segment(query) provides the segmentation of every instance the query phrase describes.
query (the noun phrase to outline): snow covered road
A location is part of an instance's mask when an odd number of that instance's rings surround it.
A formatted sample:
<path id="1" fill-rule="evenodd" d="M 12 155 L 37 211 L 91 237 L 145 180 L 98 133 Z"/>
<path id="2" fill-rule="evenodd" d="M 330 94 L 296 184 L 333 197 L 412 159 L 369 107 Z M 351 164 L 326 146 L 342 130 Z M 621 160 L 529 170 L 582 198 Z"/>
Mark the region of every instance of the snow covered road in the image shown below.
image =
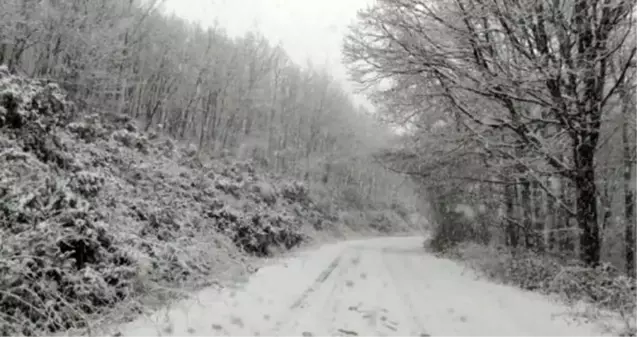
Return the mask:
<path id="1" fill-rule="evenodd" d="M 591 324 L 569 324 L 565 318 L 566 308 L 550 302 L 542 296 L 478 279 L 465 268 L 454 262 L 432 256 L 422 249 L 422 237 L 396 237 L 343 242 L 300 253 L 262 268 L 241 288 L 220 290 L 209 289 L 196 294 L 192 299 L 120 327 L 119 331 L 123 336 L 248 335 L 290 335 L 301 336 L 320 335 L 411 336 L 464 335 L 516 336 L 525 335 L 543 336 L 552 335 L 571 336 L 602 335 L 601 331 Z"/>

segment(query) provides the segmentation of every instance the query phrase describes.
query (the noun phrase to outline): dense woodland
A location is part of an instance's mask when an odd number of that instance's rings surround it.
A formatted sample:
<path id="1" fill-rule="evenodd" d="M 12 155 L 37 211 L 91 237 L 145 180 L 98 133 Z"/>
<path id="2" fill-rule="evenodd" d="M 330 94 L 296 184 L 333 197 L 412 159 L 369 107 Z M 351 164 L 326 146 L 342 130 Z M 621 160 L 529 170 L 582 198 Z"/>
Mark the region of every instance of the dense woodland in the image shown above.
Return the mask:
<path id="1" fill-rule="evenodd" d="M 603 259 L 614 258 L 629 274 L 634 275 L 634 262 L 635 68 L 634 0 L 581 1 L 517 1 L 445 0 L 432 5 L 420 0 L 385 0 L 360 13 L 360 19 L 345 42 L 345 57 L 358 81 L 370 86 L 372 100 L 386 120 L 410 130 L 398 143 L 388 130 L 376 124 L 325 71 L 293 65 L 283 50 L 256 33 L 232 39 L 220 28 L 204 28 L 161 13 L 158 1 L 8 0 L 1 4 L 0 61 L 13 71 L 33 77 L 57 79 L 86 110 L 119 111 L 143 120 L 146 129 L 161 129 L 176 138 L 196 143 L 201 151 L 230 152 L 257 159 L 266 167 L 325 185 L 353 203 L 376 201 L 392 204 L 385 191 L 404 188 L 403 179 L 372 164 L 369 155 L 391 143 L 400 144 L 400 151 L 385 151 L 381 156 L 394 170 L 408 173 L 424 183 L 444 213 L 454 202 L 448 198 L 471 204 L 470 195 L 479 196 L 484 206 L 499 215 L 481 236 L 494 236 L 512 246 L 521 245 L 543 251 L 573 251 L 585 264 L 596 265 Z"/>
<path id="2" fill-rule="evenodd" d="M 392 133 L 374 121 L 364 109 L 355 105 L 349 95 L 326 71 L 312 66 L 302 67 L 293 63 L 281 47 L 275 46 L 257 32 L 236 38 L 228 36 L 220 27 L 203 27 L 163 13 L 161 1 L 97 0 L 7 0 L 0 3 L 0 15 L 3 25 L 0 35 L 0 61 L 13 71 L 36 78 L 49 78 L 57 81 L 88 111 L 125 113 L 143 122 L 146 130 L 161 130 L 171 136 L 197 145 L 200 151 L 221 155 L 235 155 L 242 159 L 252 158 L 271 171 L 305 180 L 328 208 L 339 201 L 360 210 L 403 208 L 402 213 L 414 211 L 417 201 L 411 188 L 400 175 L 389 172 L 375 163 L 369 155 L 392 137 Z"/>
<path id="3" fill-rule="evenodd" d="M 218 26 L 204 27 L 164 13 L 158 0 L 1 0 L 0 5 L 0 62 L 15 76 L 0 84 L 42 91 L 44 81 L 32 86 L 21 77 L 57 81 L 84 116 L 122 114 L 142 124 L 123 126 L 135 137 L 146 131 L 193 145 L 194 151 L 184 151 L 183 157 L 246 159 L 274 175 L 302 180 L 321 214 L 340 214 L 335 220 L 357 228 L 375 225 L 375 230 L 390 231 L 394 225 L 414 226 L 428 223 L 416 214 L 427 214 L 434 226 L 431 244 L 437 252 L 451 251 L 469 243 L 496 249 L 496 257 L 511 256 L 502 272 L 523 281 L 530 290 L 545 287 L 575 265 L 590 271 L 611 266 L 624 278 L 612 277 L 613 292 L 590 295 L 633 315 L 635 307 L 635 209 L 637 42 L 635 0 L 378 0 L 362 11 L 344 41 L 344 60 L 377 109 L 375 116 L 354 104 L 349 94 L 324 69 L 294 64 L 282 49 L 255 32 L 233 38 Z M 84 298 L 63 298 L 58 290 L 43 289 L 27 294 L 25 286 L 14 287 L 18 293 L 0 296 L 0 304 L 25 316 L 35 326 L 26 328 L 0 315 L 0 332 L 32 334 L 69 328 L 67 321 L 84 322 L 84 313 L 95 314 L 94 308 L 122 301 L 128 294 L 84 306 Z M 151 176 L 131 184 L 130 199 L 145 201 L 138 187 L 147 183 L 175 187 L 157 198 L 153 215 L 135 220 L 141 226 L 161 226 L 160 211 L 180 213 L 168 206 L 178 194 L 190 211 L 217 223 L 236 221 L 238 217 L 225 211 L 206 212 L 207 202 L 193 202 L 180 188 L 202 193 L 192 172 L 204 173 L 201 167 L 183 173 L 163 162 L 173 158 L 148 151 L 142 157 L 154 170 L 135 168 Z M 187 236 L 161 229 L 161 235 L 143 234 L 157 246 L 143 248 L 174 267 L 200 262 L 208 246 L 189 255 L 186 263 L 173 263 L 174 242 Z M 115 157 L 133 161 L 135 149 L 117 151 L 114 131 L 102 139 L 105 150 L 88 141 L 76 146 L 92 156 Z M 231 195 L 243 181 L 243 168 L 219 169 L 204 180 Z M 26 236 L 14 228 L 16 251 L 27 246 L 17 239 L 49 240 L 50 233 L 30 221 L 19 224 L 30 228 Z M 82 270 L 55 254 L 47 257 L 71 278 Z M 37 282 L 17 267 L 6 266 L 9 282 Z M 9 130 L 3 119 L 2 141 L 16 148 L 22 131 Z M 43 314 L 30 296 L 44 304 L 57 303 L 44 327 Z M 59 127 L 69 137 L 81 141 L 76 124 Z M 249 204 L 258 212 L 271 212 L 274 203 Z M 0 173 L 19 177 L 25 166 L 17 165 Z M 162 282 L 175 275 L 167 269 L 153 271 Z M 117 183 L 129 179 L 127 168 L 117 168 Z M 8 225 L 18 224 L 16 213 L 2 212 Z M 272 199 L 263 180 L 258 191 L 262 199 Z M 124 289 L 133 289 L 138 270 L 133 270 Z M 82 183 L 104 185 L 104 181 L 89 175 Z M 9 196 L 26 208 L 33 207 L 16 194 Z M 205 234 L 196 225 L 187 241 Z M 59 194 L 60 184 L 51 183 L 49 194 Z M 41 209 L 29 213 L 43 222 Z M 24 195 L 32 195 L 25 177 Z M 50 135 L 34 126 L 43 140 Z M 391 131 L 396 125 L 405 131 L 399 135 Z M 103 200 L 120 198 L 103 192 Z M 38 155 L 20 153 L 20 159 Z M 101 207 L 98 199 L 86 198 Z M 113 257 L 112 264 L 125 263 Z"/>
<path id="4" fill-rule="evenodd" d="M 160 0 L 1 0 L 0 5 L 0 231 L 0 335 L 45 335 L 71 329 L 89 329 L 103 321 L 125 321 L 216 282 L 217 278 L 246 276 L 250 271 L 252 258 L 269 256 L 305 243 L 363 234 L 411 231 L 422 223 L 422 193 L 404 175 L 385 169 L 373 155 L 396 138 L 388 127 L 377 122 L 368 112 L 354 104 L 350 94 L 322 68 L 294 64 L 282 49 L 255 32 L 232 38 L 220 27 L 195 24 L 165 13 Z"/>
<path id="5" fill-rule="evenodd" d="M 573 293 L 574 287 L 555 286 L 563 278 L 579 287 L 577 293 L 594 302 L 619 303 L 620 299 L 634 299 L 621 305 L 634 332 L 635 246 L 636 61 L 635 0 L 520 1 L 516 0 L 444 0 L 433 2 L 421 0 L 380 0 L 360 14 L 345 40 L 344 54 L 354 78 L 366 86 L 384 118 L 409 130 L 398 145 L 378 155 L 390 169 L 411 175 L 426 187 L 437 225 L 430 246 L 437 251 L 455 251 L 469 244 L 492 248 L 473 260 L 496 278 L 532 289 Z"/>

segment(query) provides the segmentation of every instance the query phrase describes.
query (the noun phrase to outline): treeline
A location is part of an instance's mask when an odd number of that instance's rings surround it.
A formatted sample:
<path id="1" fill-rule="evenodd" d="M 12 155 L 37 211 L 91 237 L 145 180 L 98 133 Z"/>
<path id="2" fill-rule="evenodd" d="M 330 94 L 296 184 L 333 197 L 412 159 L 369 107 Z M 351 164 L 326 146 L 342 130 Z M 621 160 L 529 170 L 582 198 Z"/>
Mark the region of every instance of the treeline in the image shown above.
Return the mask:
<path id="1" fill-rule="evenodd" d="M 412 175 L 426 187 L 438 222 L 434 240 L 439 249 L 446 249 L 462 242 L 496 243 L 568 261 L 575 259 L 592 268 L 608 261 L 630 276 L 635 277 L 635 107 L 636 59 L 635 0 L 602 1 L 586 0 L 569 1 L 451 0 L 432 2 L 417 0 L 382 0 L 359 14 L 359 20 L 345 40 L 344 52 L 354 77 L 361 82 L 376 86 L 371 95 L 383 109 L 385 118 L 408 129 L 401 146 L 385 151 L 381 156 L 390 167 Z"/>
<path id="2" fill-rule="evenodd" d="M 386 129 L 376 124 L 366 111 L 354 105 L 348 94 L 325 70 L 300 67 L 292 63 L 284 51 L 255 32 L 234 39 L 217 27 L 205 28 L 162 12 L 159 1 L 114 0 L 8 0 L 0 2 L 0 18 L 4 24 L 0 32 L 0 63 L 5 64 L 14 72 L 37 78 L 50 78 L 60 83 L 87 112 L 115 112 L 129 115 L 141 121 L 146 130 L 161 130 L 178 139 L 196 144 L 201 151 L 221 156 L 230 154 L 243 158 L 252 158 L 271 171 L 305 180 L 329 209 L 337 205 L 362 209 L 402 208 L 404 214 L 414 212 L 417 198 L 401 176 L 387 171 L 374 163 L 369 155 L 392 135 Z"/>

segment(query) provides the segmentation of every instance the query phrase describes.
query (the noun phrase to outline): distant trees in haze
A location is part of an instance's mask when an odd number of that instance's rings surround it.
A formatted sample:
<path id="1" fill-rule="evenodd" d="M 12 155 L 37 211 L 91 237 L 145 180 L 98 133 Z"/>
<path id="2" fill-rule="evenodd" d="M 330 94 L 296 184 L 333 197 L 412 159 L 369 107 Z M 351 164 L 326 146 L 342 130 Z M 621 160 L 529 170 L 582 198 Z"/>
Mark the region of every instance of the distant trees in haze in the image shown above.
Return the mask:
<path id="1" fill-rule="evenodd" d="M 332 199 L 345 200 L 369 208 L 392 204 L 394 197 L 406 196 L 402 202 L 413 208 L 417 203 L 403 177 L 375 165 L 369 154 L 394 135 L 375 122 L 366 111 L 353 104 L 349 95 L 325 70 L 309 67 L 305 69 L 294 64 L 282 49 L 254 31 L 233 39 L 218 26 L 204 28 L 177 17 L 163 14 L 159 0 L 9 0 L 0 2 L 0 19 L 4 23 L 0 33 L 0 62 L 9 66 L 11 70 L 31 76 L 50 78 L 59 82 L 85 110 L 124 113 L 143 121 L 145 130 L 160 129 L 178 139 L 197 144 L 201 151 L 218 155 L 229 152 L 243 158 L 252 158 L 272 171 L 306 180 L 330 204 Z"/>

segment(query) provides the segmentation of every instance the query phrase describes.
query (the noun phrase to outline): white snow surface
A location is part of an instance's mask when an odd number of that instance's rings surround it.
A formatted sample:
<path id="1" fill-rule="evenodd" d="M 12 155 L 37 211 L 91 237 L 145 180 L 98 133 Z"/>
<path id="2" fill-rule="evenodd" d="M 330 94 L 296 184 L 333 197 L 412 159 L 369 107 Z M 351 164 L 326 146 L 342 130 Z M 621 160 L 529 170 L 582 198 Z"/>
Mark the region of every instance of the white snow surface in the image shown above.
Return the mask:
<path id="1" fill-rule="evenodd" d="M 461 264 L 432 256 L 423 250 L 423 237 L 396 237 L 350 241 L 327 245 L 278 260 L 260 269 L 242 287 L 235 289 L 207 289 L 195 294 L 189 299 L 145 317 L 115 328 L 122 336 L 264 335 L 297 336 L 324 335 L 405 336 L 523 336 L 597 336 L 606 334 L 601 327 L 591 323 L 571 323 L 566 319 L 567 307 L 552 302 L 544 296 L 480 279 Z"/>

